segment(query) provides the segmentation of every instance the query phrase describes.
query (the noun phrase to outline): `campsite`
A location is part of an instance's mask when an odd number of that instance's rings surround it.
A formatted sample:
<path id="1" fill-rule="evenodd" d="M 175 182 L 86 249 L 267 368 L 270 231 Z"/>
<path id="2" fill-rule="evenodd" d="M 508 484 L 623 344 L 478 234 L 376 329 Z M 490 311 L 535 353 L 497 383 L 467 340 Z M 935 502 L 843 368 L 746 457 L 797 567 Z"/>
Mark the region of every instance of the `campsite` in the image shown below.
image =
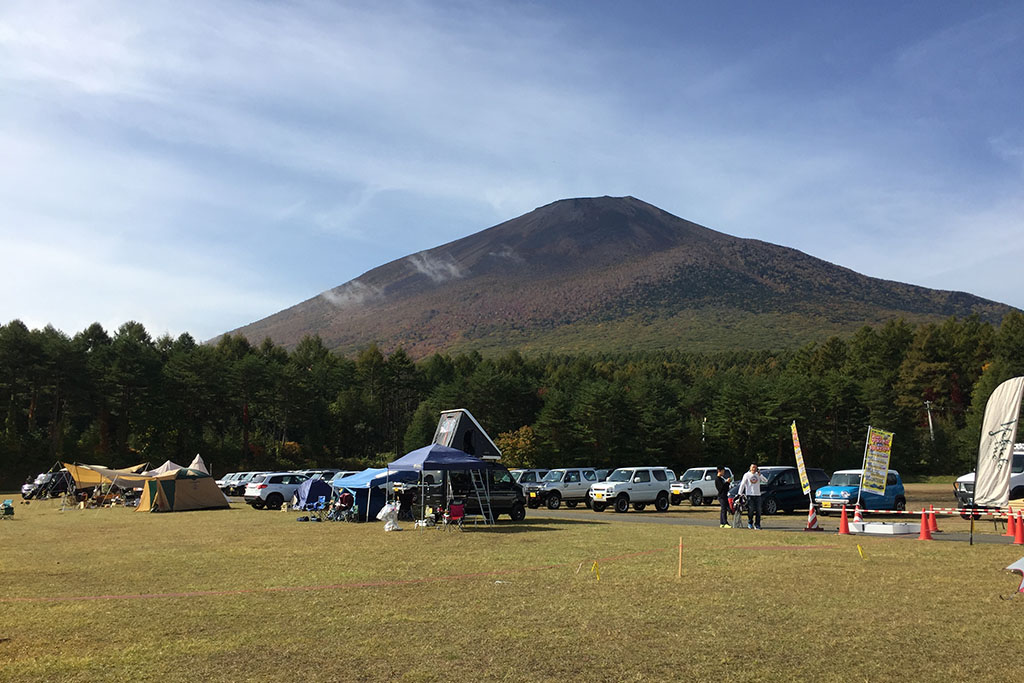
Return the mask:
<path id="1" fill-rule="evenodd" d="M 597 515 L 589 511 L 531 511 L 524 522 L 469 526 L 463 533 L 411 528 L 387 535 L 380 524 L 298 524 L 292 512 L 261 512 L 236 503 L 229 509 L 151 515 L 120 508 L 60 510 L 59 500 L 17 506 L 17 522 L 0 526 L 3 536 L 0 641 L 3 680 L 121 680 L 128 671 L 141 680 L 244 680 L 289 672 L 306 680 L 579 680 L 580 671 L 612 670 L 608 680 L 777 680 L 783 670 L 789 679 L 890 678 L 896 667 L 914 680 L 1014 680 L 1022 603 L 1000 600 L 1017 585 L 1002 568 L 1023 554 L 1011 545 L 837 536 L 834 532 L 813 534 L 767 529 L 763 532 L 637 522 L 669 517 L 715 520 L 713 509 L 680 507 L 664 514 Z M 912 504 L 942 501 L 950 486 L 923 485 Z M 942 519 L 943 528 L 964 530 L 965 520 Z M 677 544 L 683 538 L 682 575 L 677 577 Z"/>

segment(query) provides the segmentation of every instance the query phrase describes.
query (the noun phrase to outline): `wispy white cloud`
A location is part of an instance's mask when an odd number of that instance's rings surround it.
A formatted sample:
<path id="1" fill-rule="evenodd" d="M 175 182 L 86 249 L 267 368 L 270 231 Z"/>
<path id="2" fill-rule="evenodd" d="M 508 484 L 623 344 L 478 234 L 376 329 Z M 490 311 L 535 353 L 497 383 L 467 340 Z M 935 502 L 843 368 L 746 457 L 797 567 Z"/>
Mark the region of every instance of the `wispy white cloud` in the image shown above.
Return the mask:
<path id="1" fill-rule="evenodd" d="M 426 253 L 417 253 L 408 257 L 407 262 L 411 264 L 414 270 L 426 276 L 434 282 L 439 283 L 463 277 L 465 274 L 452 258 L 432 256 Z"/>
<path id="2" fill-rule="evenodd" d="M 380 299 L 384 294 L 379 288 L 363 283 L 357 279 L 348 282 L 338 287 L 322 292 L 320 296 L 338 308 L 343 309 L 360 305 Z"/>

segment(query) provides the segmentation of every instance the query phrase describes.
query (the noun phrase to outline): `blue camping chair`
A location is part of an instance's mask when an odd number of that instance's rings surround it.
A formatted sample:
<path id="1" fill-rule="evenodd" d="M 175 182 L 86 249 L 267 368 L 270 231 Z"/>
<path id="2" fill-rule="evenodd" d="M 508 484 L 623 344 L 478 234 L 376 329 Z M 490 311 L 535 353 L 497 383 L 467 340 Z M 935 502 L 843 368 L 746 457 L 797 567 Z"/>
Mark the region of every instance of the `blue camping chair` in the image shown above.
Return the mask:
<path id="1" fill-rule="evenodd" d="M 2 507 L 0 507 L 0 519 L 13 519 L 14 513 L 13 499 L 5 499 L 2 504 Z"/>

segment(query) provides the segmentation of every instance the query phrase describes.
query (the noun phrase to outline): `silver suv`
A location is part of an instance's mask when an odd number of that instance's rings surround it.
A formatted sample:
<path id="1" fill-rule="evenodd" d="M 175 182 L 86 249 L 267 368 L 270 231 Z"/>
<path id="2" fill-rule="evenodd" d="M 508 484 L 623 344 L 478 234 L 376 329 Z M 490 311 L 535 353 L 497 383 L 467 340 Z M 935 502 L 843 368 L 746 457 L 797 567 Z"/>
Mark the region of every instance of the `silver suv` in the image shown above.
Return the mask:
<path id="1" fill-rule="evenodd" d="M 590 489 L 591 507 L 598 512 L 605 510 L 608 505 L 613 505 L 616 512 L 625 513 L 631 505 L 638 511 L 645 509 L 646 505 L 653 503 L 657 511 L 663 512 L 669 509 L 670 486 L 675 480 L 674 472 L 663 467 L 631 467 L 617 469 L 603 482 L 594 484 Z"/>
<path id="2" fill-rule="evenodd" d="M 554 510 L 558 509 L 564 500 L 568 508 L 575 508 L 577 504 L 582 502 L 589 505 L 588 493 L 590 486 L 598 481 L 596 471 L 592 468 L 561 468 L 550 470 L 538 484 L 525 486 L 528 507 L 537 508 L 543 503 L 550 509 Z"/>
<path id="3" fill-rule="evenodd" d="M 306 475 L 289 472 L 275 472 L 256 477 L 245 486 L 244 501 L 255 509 L 279 509 L 284 502 L 291 499 L 299 485 L 308 478 Z"/>

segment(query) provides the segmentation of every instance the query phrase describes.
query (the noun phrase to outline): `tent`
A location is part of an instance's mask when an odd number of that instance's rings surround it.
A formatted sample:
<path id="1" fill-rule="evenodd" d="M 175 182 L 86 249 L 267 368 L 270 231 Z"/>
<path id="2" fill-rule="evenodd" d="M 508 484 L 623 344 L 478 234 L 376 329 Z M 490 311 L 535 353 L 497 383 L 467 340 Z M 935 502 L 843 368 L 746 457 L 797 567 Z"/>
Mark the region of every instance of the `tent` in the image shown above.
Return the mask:
<path id="1" fill-rule="evenodd" d="M 500 460 L 501 452 L 469 411 L 464 409 L 455 409 L 442 411 L 433 440 L 434 444 L 462 450 L 466 454 L 476 456 L 485 460 Z"/>
<path id="2" fill-rule="evenodd" d="M 214 480 L 208 473 L 187 468 L 180 468 L 150 478 L 143 483 L 143 491 L 137 511 L 175 511 L 229 508 L 228 500 L 216 485 Z"/>
<path id="3" fill-rule="evenodd" d="M 209 470 L 206 464 L 201 456 L 197 453 L 195 457 L 192 461 L 188 467 L 189 469 L 198 470 L 207 474 L 210 474 Z"/>
<path id="4" fill-rule="evenodd" d="M 401 458 L 388 464 L 388 469 L 401 471 L 410 470 L 420 472 L 426 470 L 480 470 L 488 468 L 488 463 L 478 458 L 456 449 L 436 444 L 431 445 L 412 451 Z"/>
<path id="5" fill-rule="evenodd" d="M 182 469 L 182 466 L 175 463 L 167 459 L 162 465 L 154 469 L 148 470 L 142 473 L 143 474 L 150 477 Z"/>
<path id="6" fill-rule="evenodd" d="M 419 479 L 419 473 L 410 470 L 403 472 L 390 472 L 385 468 L 370 468 L 361 472 L 344 477 L 335 477 L 331 483 L 332 487 L 339 490 L 348 490 L 355 497 L 355 504 L 359 506 L 359 516 L 362 520 L 367 521 L 375 516 L 387 501 L 387 487 L 391 482 L 404 483 L 416 483 Z"/>
<path id="7" fill-rule="evenodd" d="M 144 463 L 127 468 L 113 469 L 98 465 L 78 465 L 66 463 L 61 463 L 75 481 L 76 487 L 80 489 L 98 486 L 104 483 L 113 483 L 117 482 L 119 486 L 137 485 L 148 478 L 147 474 L 141 472 L 148 464 Z"/>
<path id="8" fill-rule="evenodd" d="M 425 447 L 412 451 L 401 458 L 388 464 L 389 470 L 399 472 L 408 471 L 421 475 L 425 471 L 443 471 L 446 480 L 450 480 L 450 471 L 472 471 L 488 470 L 490 466 L 489 462 L 459 450 L 434 443 Z M 472 495 L 476 498 L 478 507 L 488 523 L 492 522 L 490 511 L 490 492 L 488 488 L 487 475 L 478 477 L 470 476 L 469 481 L 472 487 Z"/>
<path id="9" fill-rule="evenodd" d="M 300 484 L 295 493 L 294 506 L 300 508 L 316 503 L 321 495 L 327 500 L 331 499 L 333 492 L 331 484 L 319 478 L 315 479 L 310 478 Z"/>

